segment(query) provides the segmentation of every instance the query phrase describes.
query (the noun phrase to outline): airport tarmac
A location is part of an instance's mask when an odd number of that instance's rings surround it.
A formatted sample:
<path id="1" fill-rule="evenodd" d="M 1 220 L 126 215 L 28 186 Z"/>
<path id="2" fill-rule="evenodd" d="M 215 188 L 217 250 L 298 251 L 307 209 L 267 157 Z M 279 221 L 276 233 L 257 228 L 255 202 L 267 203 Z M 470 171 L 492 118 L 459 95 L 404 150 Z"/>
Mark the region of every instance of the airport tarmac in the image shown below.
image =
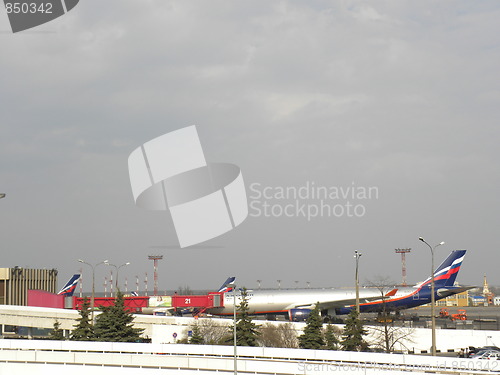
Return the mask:
<path id="1" fill-rule="evenodd" d="M 441 328 L 450 329 L 500 330 L 500 306 L 473 306 L 465 307 L 447 306 L 449 307 L 436 306 L 435 310 L 436 316 L 436 325 Z M 411 326 L 416 327 L 429 327 L 431 318 L 431 306 L 421 306 L 416 308 L 401 311 L 400 318 L 395 320 L 395 322 L 411 322 Z M 458 314 L 458 310 L 465 310 L 467 316 L 466 320 L 453 320 L 450 318 L 453 314 Z M 450 317 L 444 318 L 440 317 L 439 313 L 442 308 L 447 308 Z M 365 319 L 371 321 L 376 320 L 377 314 L 363 314 Z M 404 325 L 409 325 L 405 323 Z"/>
<path id="2" fill-rule="evenodd" d="M 439 313 L 442 308 L 448 309 L 449 314 L 457 314 L 459 310 L 466 310 L 467 315 L 468 319 L 486 319 L 491 318 L 500 319 L 500 306 L 470 306 L 466 307 L 446 306 L 435 306 L 436 316 L 439 316 Z M 406 310 L 404 315 L 411 314 L 416 314 L 422 317 L 428 316 L 429 318 L 431 314 L 431 306 L 421 306 L 415 308 Z"/>

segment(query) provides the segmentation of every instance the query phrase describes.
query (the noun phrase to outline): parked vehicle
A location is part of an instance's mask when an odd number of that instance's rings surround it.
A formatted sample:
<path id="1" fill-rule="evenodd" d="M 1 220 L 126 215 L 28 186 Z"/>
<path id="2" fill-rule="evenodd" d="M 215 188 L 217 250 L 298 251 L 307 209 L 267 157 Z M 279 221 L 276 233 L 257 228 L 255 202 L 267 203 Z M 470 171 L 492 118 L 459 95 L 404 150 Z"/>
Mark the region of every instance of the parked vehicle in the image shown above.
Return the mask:
<path id="1" fill-rule="evenodd" d="M 452 321 L 461 320 L 467 320 L 467 315 L 466 310 L 463 309 L 459 309 L 457 314 L 452 314 L 451 317 Z"/>
<path id="2" fill-rule="evenodd" d="M 475 354 L 470 358 L 476 359 L 491 360 L 500 360 L 500 351 L 496 350 L 480 350 Z"/>
<path id="3" fill-rule="evenodd" d="M 440 317 L 443 318 L 447 318 L 451 315 L 449 315 L 449 311 L 448 308 L 441 308 L 439 314 Z"/>

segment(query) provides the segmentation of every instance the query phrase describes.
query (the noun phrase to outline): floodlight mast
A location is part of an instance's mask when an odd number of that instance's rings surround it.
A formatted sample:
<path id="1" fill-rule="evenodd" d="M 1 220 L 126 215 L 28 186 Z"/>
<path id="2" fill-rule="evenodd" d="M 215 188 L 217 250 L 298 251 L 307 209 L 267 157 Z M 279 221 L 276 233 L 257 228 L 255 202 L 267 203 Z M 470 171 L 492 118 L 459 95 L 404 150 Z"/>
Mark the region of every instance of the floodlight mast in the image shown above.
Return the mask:
<path id="1" fill-rule="evenodd" d="M 108 260 L 103 261 L 94 265 L 91 264 L 86 262 L 81 259 L 78 259 L 78 262 L 85 264 L 91 267 L 92 271 L 92 285 L 91 306 L 91 316 L 92 324 L 94 324 L 94 317 L 95 297 L 95 268 L 100 265 L 108 263 Z"/>
<path id="2" fill-rule="evenodd" d="M 114 264 L 112 264 L 107 261 L 104 263 L 108 266 L 111 266 L 115 268 L 116 272 L 116 275 L 115 286 L 118 293 L 119 288 L 119 284 L 118 280 L 119 272 L 120 268 L 130 265 L 130 262 L 127 262 L 118 266 Z M 112 295 L 111 296 L 112 298 Z"/>
<path id="3" fill-rule="evenodd" d="M 363 255 L 357 250 L 355 250 L 354 258 L 356 259 L 355 276 L 356 299 L 356 310 L 359 316 L 360 310 L 359 289 L 359 275 L 358 271 L 359 267 L 359 258 Z"/>
<path id="4" fill-rule="evenodd" d="M 236 293 L 237 285 L 233 282 L 224 285 L 228 288 L 232 288 L 233 296 L 233 335 L 234 367 L 234 375 L 237 375 L 237 341 L 236 326 L 237 322 L 236 315 Z"/>
<path id="5" fill-rule="evenodd" d="M 434 357 L 436 354 L 436 330 L 435 309 L 435 289 L 434 266 L 434 251 L 437 247 L 446 244 L 443 241 L 432 247 L 429 243 L 425 241 L 423 237 L 419 237 L 419 240 L 426 244 L 429 248 L 431 252 L 431 322 L 432 340 L 431 353 Z"/>

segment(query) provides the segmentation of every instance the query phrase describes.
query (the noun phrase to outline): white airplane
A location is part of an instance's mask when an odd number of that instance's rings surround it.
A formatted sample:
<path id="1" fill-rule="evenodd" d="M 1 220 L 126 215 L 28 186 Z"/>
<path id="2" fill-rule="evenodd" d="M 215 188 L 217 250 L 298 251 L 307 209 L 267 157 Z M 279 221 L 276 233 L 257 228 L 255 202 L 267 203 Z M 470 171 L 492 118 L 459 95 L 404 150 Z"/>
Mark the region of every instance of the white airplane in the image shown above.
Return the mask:
<path id="1" fill-rule="evenodd" d="M 319 304 L 323 316 L 331 316 L 347 314 L 356 306 L 355 289 L 328 289 L 323 289 L 259 290 L 247 290 L 249 313 L 253 315 L 284 315 L 293 321 L 305 320 L 315 305 Z M 382 295 L 380 288 L 359 288 L 360 312 L 398 311 L 429 303 L 431 299 L 431 277 L 412 287 L 395 288 Z M 473 288 L 473 286 L 467 287 L 454 286 L 455 280 L 467 250 L 454 250 L 434 272 L 435 285 L 435 301 Z M 231 277 L 223 285 L 219 291 L 223 296 L 223 306 L 204 309 L 206 313 L 214 315 L 233 315 L 234 292 L 226 286 L 236 278 Z M 241 301 L 241 291 L 236 291 L 236 298 L 237 306 Z"/>

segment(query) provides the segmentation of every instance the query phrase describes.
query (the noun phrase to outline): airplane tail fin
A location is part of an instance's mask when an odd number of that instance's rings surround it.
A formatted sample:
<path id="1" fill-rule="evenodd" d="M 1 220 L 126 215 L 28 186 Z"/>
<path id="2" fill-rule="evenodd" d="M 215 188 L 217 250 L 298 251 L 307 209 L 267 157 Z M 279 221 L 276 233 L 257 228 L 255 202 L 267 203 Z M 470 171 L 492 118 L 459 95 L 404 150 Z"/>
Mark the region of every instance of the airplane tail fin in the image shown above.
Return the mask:
<path id="1" fill-rule="evenodd" d="M 227 286 L 227 284 L 234 282 L 235 278 L 236 277 L 229 277 L 221 286 L 218 291 L 219 292 L 228 292 L 232 290 L 232 288 Z"/>
<path id="2" fill-rule="evenodd" d="M 465 256 L 466 250 L 454 250 L 441 264 L 434 273 L 434 278 L 436 287 L 453 286 L 462 263 Z M 430 277 L 422 283 L 417 286 L 429 285 L 432 279 Z"/>
<path id="3" fill-rule="evenodd" d="M 79 274 L 74 274 L 70 279 L 65 285 L 57 294 L 60 295 L 68 296 L 68 297 L 73 295 L 76 288 L 77 284 L 80 279 L 81 275 Z"/>

